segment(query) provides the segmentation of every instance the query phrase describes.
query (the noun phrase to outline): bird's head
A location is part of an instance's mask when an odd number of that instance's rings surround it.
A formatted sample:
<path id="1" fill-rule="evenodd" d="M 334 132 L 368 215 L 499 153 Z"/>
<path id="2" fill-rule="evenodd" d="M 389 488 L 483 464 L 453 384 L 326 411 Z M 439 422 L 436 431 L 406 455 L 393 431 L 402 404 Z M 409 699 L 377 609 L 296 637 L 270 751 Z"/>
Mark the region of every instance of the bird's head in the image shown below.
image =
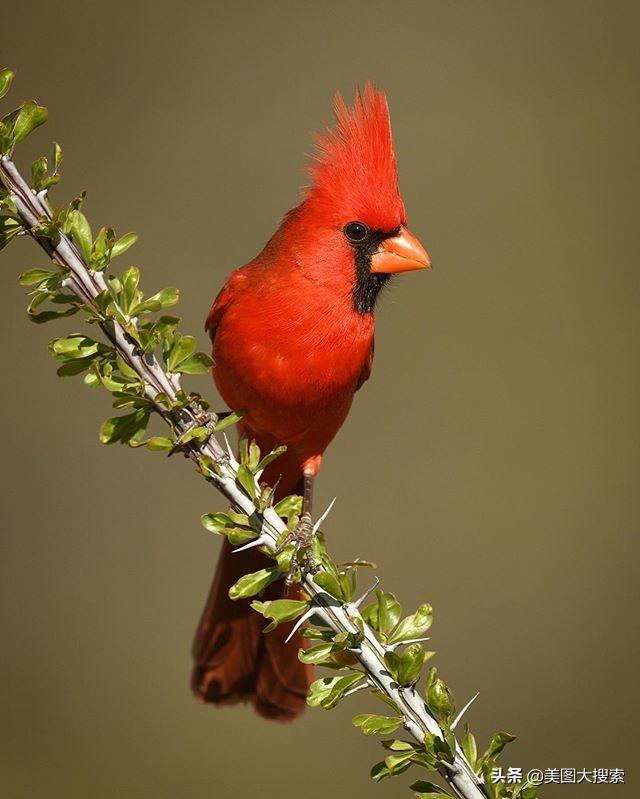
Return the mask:
<path id="1" fill-rule="evenodd" d="M 334 106 L 336 125 L 315 137 L 316 149 L 308 169 L 312 182 L 305 192 L 305 200 L 301 208 L 308 233 L 315 238 L 323 240 L 324 251 L 339 257 L 341 271 L 351 271 L 354 309 L 361 313 L 370 313 L 380 290 L 390 275 L 430 267 L 429 255 L 408 229 L 405 208 L 398 187 L 397 170 L 387 101 L 384 93 L 367 83 L 363 92 L 358 91 L 353 106 L 348 107 L 340 94 L 336 95 Z M 323 259 L 325 269 L 330 259 Z"/>

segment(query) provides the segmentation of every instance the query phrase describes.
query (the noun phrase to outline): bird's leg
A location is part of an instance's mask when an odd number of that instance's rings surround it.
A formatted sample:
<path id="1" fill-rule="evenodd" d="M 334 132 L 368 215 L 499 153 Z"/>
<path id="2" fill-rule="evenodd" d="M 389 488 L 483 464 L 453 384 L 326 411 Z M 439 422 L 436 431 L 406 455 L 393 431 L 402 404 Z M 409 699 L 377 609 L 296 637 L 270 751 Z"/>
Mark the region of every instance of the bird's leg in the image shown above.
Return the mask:
<path id="1" fill-rule="evenodd" d="M 282 549 L 291 543 L 295 545 L 285 583 L 289 585 L 293 582 L 295 574 L 300 564 L 300 554 L 303 553 L 306 568 L 311 571 L 315 569 L 316 564 L 311 550 L 313 542 L 313 527 L 311 514 L 313 494 L 314 475 L 305 472 L 303 494 L 302 513 L 296 526 L 286 537 L 282 545 Z"/>

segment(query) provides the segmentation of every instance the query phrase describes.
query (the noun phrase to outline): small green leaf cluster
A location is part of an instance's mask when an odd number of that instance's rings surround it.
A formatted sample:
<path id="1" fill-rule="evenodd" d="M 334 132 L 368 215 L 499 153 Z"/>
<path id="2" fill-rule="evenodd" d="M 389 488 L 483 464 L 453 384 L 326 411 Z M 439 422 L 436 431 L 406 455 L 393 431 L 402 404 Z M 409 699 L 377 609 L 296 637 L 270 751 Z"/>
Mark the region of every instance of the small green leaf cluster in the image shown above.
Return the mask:
<path id="1" fill-rule="evenodd" d="M 0 185 L 0 250 L 20 233 L 28 233 L 39 241 L 51 257 L 51 267 L 30 269 L 20 276 L 19 282 L 28 288 L 31 296 L 27 311 L 31 320 L 38 324 L 83 312 L 87 323 L 100 326 L 107 334 L 115 321 L 120 325 L 140 356 L 153 355 L 162 361 L 170 374 L 205 374 L 212 366 L 211 358 L 196 350 L 196 339 L 178 332 L 180 318 L 161 313 L 177 303 L 180 293 L 173 286 L 146 297 L 140 288 L 140 272 L 137 266 L 130 266 L 118 275 L 108 272 L 113 259 L 126 253 L 138 238 L 133 231 L 118 238 L 112 227 L 102 227 L 95 236 L 83 210 L 84 192 L 64 206 L 53 208 L 49 203 L 47 192 L 59 182 L 63 149 L 55 143 L 51 158 L 39 157 L 31 166 L 31 187 L 38 196 L 45 211 L 34 228 L 27 230 L 18 214 L 14 200 L 6 186 Z M 49 346 L 52 355 L 60 364 L 56 373 L 62 377 L 84 374 L 84 382 L 91 387 L 103 386 L 113 395 L 113 407 L 126 413 L 108 418 L 101 427 L 99 437 L 104 444 L 121 443 L 135 447 L 146 445 L 149 450 L 170 452 L 192 440 L 203 441 L 211 432 L 202 424 L 179 434 L 174 423 L 183 408 L 190 407 L 202 415 L 208 407 L 200 395 L 179 390 L 170 399 L 163 391 L 150 397 L 144 378 L 111 342 L 104 344 L 81 332 L 52 340 Z M 46 110 L 29 100 L 0 121 L 0 154 L 9 154 L 15 145 L 46 120 Z M 58 257 L 57 248 L 64 236 L 94 280 L 103 275 L 102 289 L 89 299 L 78 287 L 70 268 Z M 170 435 L 144 438 L 151 415 L 155 410 L 172 426 Z M 13 78 L 12 70 L 0 70 L 0 98 L 6 94 Z"/>
<path id="2" fill-rule="evenodd" d="M 11 153 L 15 145 L 23 140 L 37 127 L 43 124 L 47 118 L 47 109 L 37 105 L 35 101 L 30 100 L 24 102 L 17 108 L 4 116 L 0 121 L 0 155 L 7 155 Z M 0 98 L 4 97 L 8 92 L 14 77 L 14 72 L 10 69 L 1 69 L 0 74 Z"/>

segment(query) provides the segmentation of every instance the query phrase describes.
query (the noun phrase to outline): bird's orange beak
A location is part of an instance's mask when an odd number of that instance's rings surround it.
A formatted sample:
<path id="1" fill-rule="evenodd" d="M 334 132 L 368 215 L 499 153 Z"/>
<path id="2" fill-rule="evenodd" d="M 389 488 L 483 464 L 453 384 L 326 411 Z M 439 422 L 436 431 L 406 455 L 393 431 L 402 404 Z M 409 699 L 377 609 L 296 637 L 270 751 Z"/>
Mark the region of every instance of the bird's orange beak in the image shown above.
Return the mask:
<path id="1" fill-rule="evenodd" d="M 376 252 L 371 256 L 371 272 L 392 274 L 430 268 L 431 262 L 426 251 L 414 235 L 406 227 L 401 227 L 397 235 L 383 241 Z"/>

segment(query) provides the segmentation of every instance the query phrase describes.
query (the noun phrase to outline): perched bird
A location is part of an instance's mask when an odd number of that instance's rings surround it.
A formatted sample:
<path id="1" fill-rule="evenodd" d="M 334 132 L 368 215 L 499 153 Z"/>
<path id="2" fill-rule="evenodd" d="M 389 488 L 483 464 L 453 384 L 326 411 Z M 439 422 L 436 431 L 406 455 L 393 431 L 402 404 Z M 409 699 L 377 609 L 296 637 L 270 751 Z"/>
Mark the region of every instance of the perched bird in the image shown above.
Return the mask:
<path id="1" fill-rule="evenodd" d="M 286 214 L 279 228 L 256 259 L 232 273 L 211 307 L 205 324 L 212 342 L 213 376 L 220 395 L 232 410 L 243 410 L 239 433 L 255 440 L 263 453 L 285 443 L 287 452 L 268 466 L 263 479 L 272 486 L 278 479 L 277 498 L 296 492 L 304 497 L 302 524 L 309 525 L 313 479 L 320 468 L 323 453 L 344 422 L 356 392 L 370 376 L 374 350 L 374 309 L 379 293 L 393 274 L 430 267 L 429 255 L 409 230 L 399 189 L 386 94 L 368 84 L 349 108 L 338 93 L 334 105 L 336 127 L 316 136 L 316 150 L 308 169 L 311 181 L 300 204 Z M 297 660 L 304 640 L 297 634 L 286 644 L 287 624 L 265 635 L 260 631 L 264 620 L 244 600 L 230 601 L 227 590 L 242 575 L 266 566 L 266 558 L 254 548 L 235 555 L 226 541 L 194 640 L 192 690 L 202 700 L 215 703 L 250 701 L 260 715 L 285 722 L 302 713 L 311 678 L 311 667 Z M 272 584 L 265 592 L 267 599 L 279 598 L 286 589 L 282 582 Z"/>

